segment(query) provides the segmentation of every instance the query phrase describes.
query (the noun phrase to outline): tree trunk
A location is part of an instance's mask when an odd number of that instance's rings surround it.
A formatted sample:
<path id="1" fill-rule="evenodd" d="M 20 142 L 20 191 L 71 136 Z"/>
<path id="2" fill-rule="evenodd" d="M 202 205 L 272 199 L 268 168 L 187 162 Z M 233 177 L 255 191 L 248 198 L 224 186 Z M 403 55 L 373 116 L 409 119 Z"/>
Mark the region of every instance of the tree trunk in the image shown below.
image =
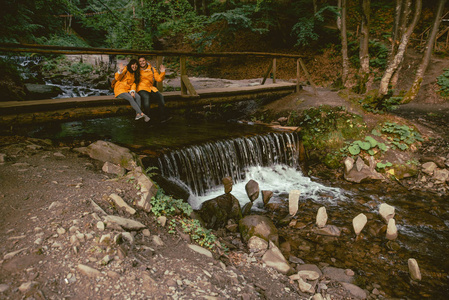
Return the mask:
<path id="1" fill-rule="evenodd" d="M 346 20 L 347 6 L 346 4 L 347 0 L 339 0 L 339 6 L 341 9 L 341 17 L 338 18 L 337 23 L 338 24 L 340 24 L 339 28 L 340 28 L 341 35 L 342 51 L 341 49 L 342 55 L 342 84 L 346 87 L 349 70 L 348 46 L 347 39 Z"/>
<path id="2" fill-rule="evenodd" d="M 413 100 L 414 100 L 418 93 L 420 89 L 423 79 L 426 70 L 430 61 L 439 27 L 441 22 L 441 18 L 446 1 L 447 0 L 439 0 L 437 11 L 435 15 L 435 19 L 432 30 L 428 39 L 424 54 L 421 62 L 416 73 L 414 81 L 411 88 L 403 98 L 402 103 L 408 103 Z"/>
<path id="3" fill-rule="evenodd" d="M 389 85 L 394 73 L 396 72 L 402 62 L 410 37 L 419 19 L 421 12 L 422 4 L 422 0 L 415 0 L 415 9 L 413 19 L 410 24 L 402 35 L 401 40 L 399 44 L 397 52 L 393 59 L 389 64 L 381 80 L 379 90 L 379 95 L 383 96 L 387 95 L 389 89 Z"/>
<path id="4" fill-rule="evenodd" d="M 369 43 L 369 38 L 370 16 L 370 0 L 360 0 L 361 18 L 361 25 L 360 50 L 359 54 L 360 64 L 358 91 L 360 93 L 365 93 L 366 89 L 366 84 L 369 78 L 369 53 L 368 49 Z"/>

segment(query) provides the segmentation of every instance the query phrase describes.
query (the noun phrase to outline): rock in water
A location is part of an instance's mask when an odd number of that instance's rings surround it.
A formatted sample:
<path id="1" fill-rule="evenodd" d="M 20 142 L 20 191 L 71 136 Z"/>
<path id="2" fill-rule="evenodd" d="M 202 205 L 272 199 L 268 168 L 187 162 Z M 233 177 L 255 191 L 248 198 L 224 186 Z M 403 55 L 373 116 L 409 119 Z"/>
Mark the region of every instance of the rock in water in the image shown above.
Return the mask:
<path id="1" fill-rule="evenodd" d="M 291 190 L 289 194 L 289 214 L 293 216 L 297 213 L 298 209 L 299 198 L 300 196 L 300 191 L 298 190 Z"/>
<path id="2" fill-rule="evenodd" d="M 382 203 L 379 207 L 379 213 L 384 220 L 388 223 L 390 219 L 394 218 L 395 214 L 395 208 L 385 203 Z"/>
<path id="3" fill-rule="evenodd" d="M 386 235 L 386 238 L 390 240 L 393 240 L 397 238 L 398 234 L 397 228 L 395 224 L 395 220 L 394 219 L 390 219 L 388 223 Z"/>
<path id="4" fill-rule="evenodd" d="M 356 234 L 357 235 L 361 234 L 360 233 L 363 229 L 367 222 L 367 217 L 362 213 L 358 214 L 353 220 L 353 227 Z"/>
<path id="5" fill-rule="evenodd" d="M 328 217 L 326 210 L 327 209 L 323 206 L 324 207 L 320 207 L 318 210 L 316 218 L 316 224 L 319 228 L 323 228 L 326 224 Z"/>
<path id="6" fill-rule="evenodd" d="M 421 275 L 420 270 L 418 264 L 416 260 L 412 258 L 411 257 L 408 261 L 408 265 L 410 274 L 412 279 L 415 280 L 421 280 Z"/>

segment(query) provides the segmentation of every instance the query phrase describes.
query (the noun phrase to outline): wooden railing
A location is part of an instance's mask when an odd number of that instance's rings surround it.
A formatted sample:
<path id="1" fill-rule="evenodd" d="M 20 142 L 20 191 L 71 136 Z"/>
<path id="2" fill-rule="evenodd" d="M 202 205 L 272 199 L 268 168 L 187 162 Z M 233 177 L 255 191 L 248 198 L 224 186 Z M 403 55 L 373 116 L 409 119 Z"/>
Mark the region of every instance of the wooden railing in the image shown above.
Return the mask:
<path id="1" fill-rule="evenodd" d="M 120 49 L 98 48 L 68 47 L 45 45 L 25 44 L 5 43 L 0 43 L 0 52 L 15 53 L 31 53 L 54 54 L 66 54 L 71 55 L 82 54 L 133 55 L 156 56 L 156 67 L 159 68 L 165 56 L 174 56 L 180 58 L 181 95 L 185 97 L 199 97 L 187 75 L 186 60 L 187 57 L 260 57 L 272 59 L 261 83 L 263 86 L 271 72 L 274 84 L 276 81 L 276 58 L 287 58 L 296 59 L 296 77 L 297 84 L 296 91 L 299 92 L 301 88 L 300 76 L 302 71 L 307 80 L 313 88 L 316 94 L 316 88 L 302 60 L 303 56 L 299 55 L 275 53 L 247 52 L 209 52 L 209 53 L 156 50 L 147 51 L 141 50 L 130 50 Z M 158 83 L 158 89 L 162 91 L 162 83 Z"/>

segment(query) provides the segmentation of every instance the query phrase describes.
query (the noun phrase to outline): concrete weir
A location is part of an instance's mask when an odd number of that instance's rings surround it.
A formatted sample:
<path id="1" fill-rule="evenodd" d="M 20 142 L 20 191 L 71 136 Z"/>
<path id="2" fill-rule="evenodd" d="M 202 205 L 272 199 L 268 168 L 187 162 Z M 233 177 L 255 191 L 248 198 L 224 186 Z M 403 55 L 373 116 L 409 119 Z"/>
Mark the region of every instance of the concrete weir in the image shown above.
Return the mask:
<path id="1" fill-rule="evenodd" d="M 126 100 L 118 99 L 112 96 L 100 96 L 69 98 L 37 100 L 21 101 L 8 101 L 0 102 L 0 125 L 12 125 L 45 122 L 55 120 L 72 120 L 107 116 L 120 114 L 131 113 L 132 109 Z M 297 86 L 296 83 L 284 82 L 264 85 L 222 88 L 210 88 L 197 90 L 198 96 L 182 96 L 180 92 L 164 92 L 166 107 L 172 110 L 200 107 L 210 105 L 237 102 L 257 99 L 278 98 L 286 96 L 294 92 Z"/>

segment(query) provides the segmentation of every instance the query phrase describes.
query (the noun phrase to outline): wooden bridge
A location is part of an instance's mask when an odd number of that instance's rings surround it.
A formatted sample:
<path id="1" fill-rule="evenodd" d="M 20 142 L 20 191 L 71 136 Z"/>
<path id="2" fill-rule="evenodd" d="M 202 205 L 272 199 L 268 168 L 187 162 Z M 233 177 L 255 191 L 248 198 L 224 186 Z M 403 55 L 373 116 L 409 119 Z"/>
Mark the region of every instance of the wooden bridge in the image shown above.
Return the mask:
<path id="1" fill-rule="evenodd" d="M 306 83 L 300 81 L 301 70 L 307 81 L 314 87 L 313 83 L 306 69 L 301 56 L 297 55 L 269 53 L 248 52 L 232 53 L 228 52 L 212 53 L 202 53 L 167 51 L 146 51 L 111 49 L 49 46 L 0 43 L 0 52 L 13 53 L 72 54 L 112 54 L 156 56 L 157 69 L 165 56 L 178 56 L 180 60 L 180 67 L 179 74 L 181 85 L 181 91 L 173 92 L 164 92 L 162 88 L 162 83 L 158 83 L 158 89 L 162 91 L 166 102 L 166 107 L 174 110 L 179 109 L 210 106 L 218 104 L 258 99 L 279 98 L 300 90 L 302 84 Z M 0 101 L 0 124 L 9 125 L 42 122 L 52 120 L 66 120 L 128 113 L 132 110 L 128 102 L 122 99 L 118 99 L 112 96 L 98 96 L 40 100 L 16 101 Z M 270 63 L 260 85 L 250 86 L 219 88 L 212 88 L 196 90 L 187 75 L 186 57 L 249 57 L 251 56 L 269 58 Z M 276 58 L 287 58 L 296 59 L 297 73 L 296 82 L 276 82 Z M 272 83 L 265 84 L 270 73 L 272 77 Z"/>

